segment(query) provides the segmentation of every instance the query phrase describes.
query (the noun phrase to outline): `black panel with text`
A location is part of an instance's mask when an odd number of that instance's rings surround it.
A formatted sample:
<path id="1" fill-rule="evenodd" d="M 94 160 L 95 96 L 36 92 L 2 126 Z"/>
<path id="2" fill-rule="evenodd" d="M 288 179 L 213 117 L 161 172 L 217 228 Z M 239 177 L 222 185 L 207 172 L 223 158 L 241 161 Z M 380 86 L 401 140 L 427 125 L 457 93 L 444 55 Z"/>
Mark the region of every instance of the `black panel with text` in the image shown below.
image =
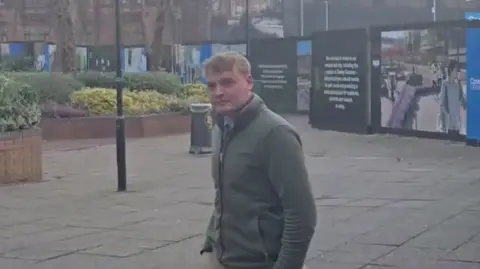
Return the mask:
<path id="1" fill-rule="evenodd" d="M 255 90 L 265 101 L 269 108 L 277 112 L 295 112 L 297 108 L 297 40 L 293 39 L 267 39 L 265 40 L 252 40 L 250 48 L 250 59 L 252 67 L 252 74 L 256 83 Z"/>
<path id="2" fill-rule="evenodd" d="M 322 32 L 318 33 L 313 36 L 312 46 L 313 62 L 313 100 L 312 104 L 314 107 L 311 111 L 311 122 L 314 127 L 321 129 L 334 130 L 347 132 L 362 133 L 367 132 L 368 123 L 367 112 L 367 96 L 366 77 L 368 68 L 367 63 L 367 49 L 368 39 L 366 29 L 355 29 L 353 30 L 346 30 Z"/>

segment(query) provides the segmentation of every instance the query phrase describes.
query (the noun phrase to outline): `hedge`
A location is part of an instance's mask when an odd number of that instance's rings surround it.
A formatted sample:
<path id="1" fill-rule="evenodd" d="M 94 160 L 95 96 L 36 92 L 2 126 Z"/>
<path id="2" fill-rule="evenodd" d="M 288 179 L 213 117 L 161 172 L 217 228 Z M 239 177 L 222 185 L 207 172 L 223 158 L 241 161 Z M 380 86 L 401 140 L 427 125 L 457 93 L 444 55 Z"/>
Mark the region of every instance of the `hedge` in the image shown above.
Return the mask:
<path id="1" fill-rule="evenodd" d="M 75 75 L 43 72 L 6 72 L 0 80 L 3 93 L 0 97 L 1 111 L 1 123 L 4 129 L 25 128 L 39 120 L 37 112 L 33 113 L 29 119 L 24 119 L 26 111 L 37 111 L 38 107 L 42 107 L 42 113 L 44 117 L 76 117 L 90 115 L 106 115 L 115 113 L 115 79 L 112 73 L 90 72 Z M 159 113 L 169 111 L 183 111 L 190 103 L 199 102 L 209 102 L 207 88 L 202 84 L 191 84 L 181 85 L 179 79 L 173 75 L 160 72 L 158 73 L 125 74 L 124 79 L 126 88 L 125 95 L 125 110 L 127 114 L 142 114 Z M 36 99 L 34 108 L 32 104 L 26 105 L 28 109 L 16 104 L 23 102 L 22 95 L 30 96 L 29 93 L 34 93 L 35 97 L 31 97 L 29 102 L 33 102 L 31 98 Z M 14 97 L 20 99 L 13 102 L 7 101 Z M 18 90 L 18 97 L 13 90 L 16 86 Z"/>
<path id="2" fill-rule="evenodd" d="M 0 77 L 0 132 L 4 132 L 15 131 L 24 129 L 28 129 L 36 125 L 40 120 L 40 114 L 39 97 L 38 92 L 28 85 L 19 81 L 1 74 Z"/>
<path id="3" fill-rule="evenodd" d="M 122 82 L 125 88 L 134 91 L 152 90 L 164 94 L 176 94 L 180 92 L 182 88 L 180 78 L 175 75 L 163 72 L 149 72 L 145 73 L 131 73 L 124 74 Z M 88 71 L 90 72 L 80 73 L 76 75 L 76 79 L 86 86 L 92 88 L 116 88 L 116 81 L 114 73 L 105 73 Z"/>
<path id="4" fill-rule="evenodd" d="M 43 72 L 13 72 L 9 73 L 6 73 L 6 75 L 16 81 L 24 83 L 33 90 L 37 91 L 39 95 L 39 99 L 40 103 L 45 103 L 49 101 L 53 101 L 60 104 L 67 104 L 70 100 L 70 95 L 75 91 L 84 87 L 83 83 L 77 80 L 72 76 L 67 74 Z"/>
<path id="5" fill-rule="evenodd" d="M 185 111 L 191 103 L 204 102 L 208 102 L 204 94 L 197 93 L 180 97 L 176 95 L 163 94 L 156 91 L 127 91 L 124 92 L 123 99 L 125 114 L 130 115 L 144 115 L 168 112 L 174 112 Z M 116 111 L 116 90 L 104 88 L 87 88 L 74 92 L 71 97 L 71 103 L 73 108 L 84 110 L 88 111 L 90 115 L 113 115 Z"/>

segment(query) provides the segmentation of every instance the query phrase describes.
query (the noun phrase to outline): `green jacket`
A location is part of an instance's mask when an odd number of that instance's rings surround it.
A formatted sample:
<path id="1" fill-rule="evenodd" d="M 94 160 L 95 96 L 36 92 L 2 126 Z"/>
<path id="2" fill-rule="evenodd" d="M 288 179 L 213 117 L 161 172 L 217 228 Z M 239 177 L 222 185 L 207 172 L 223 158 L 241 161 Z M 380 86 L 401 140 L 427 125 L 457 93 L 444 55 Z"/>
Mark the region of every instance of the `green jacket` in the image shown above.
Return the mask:
<path id="1" fill-rule="evenodd" d="M 221 118 L 217 121 L 214 131 L 212 173 L 215 189 L 215 208 L 208 227 L 206 241 L 202 252 L 215 252 L 221 264 L 228 268 L 257 269 L 301 269 L 316 225 L 316 209 L 304 161 L 304 157 L 299 136 L 287 121 L 267 108 L 259 96 L 255 95 L 252 100 L 242 111 L 234 123 L 234 128 L 227 131 Z"/>

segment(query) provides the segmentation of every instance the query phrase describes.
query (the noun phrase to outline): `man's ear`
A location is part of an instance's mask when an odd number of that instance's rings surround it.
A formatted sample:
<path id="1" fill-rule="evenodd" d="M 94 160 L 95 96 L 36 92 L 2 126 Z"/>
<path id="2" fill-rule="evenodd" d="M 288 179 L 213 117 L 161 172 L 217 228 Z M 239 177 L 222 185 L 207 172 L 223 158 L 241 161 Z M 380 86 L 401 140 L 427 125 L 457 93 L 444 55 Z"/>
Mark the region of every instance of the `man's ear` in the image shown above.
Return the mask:
<path id="1" fill-rule="evenodd" d="M 247 81 L 250 86 L 251 84 L 250 90 L 253 90 L 254 85 L 254 81 L 252 76 L 250 75 L 249 74 L 246 78 Z"/>
<path id="2" fill-rule="evenodd" d="M 253 84 L 253 78 L 251 74 L 250 74 L 246 76 L 247 81 L 251 84 Z"/>

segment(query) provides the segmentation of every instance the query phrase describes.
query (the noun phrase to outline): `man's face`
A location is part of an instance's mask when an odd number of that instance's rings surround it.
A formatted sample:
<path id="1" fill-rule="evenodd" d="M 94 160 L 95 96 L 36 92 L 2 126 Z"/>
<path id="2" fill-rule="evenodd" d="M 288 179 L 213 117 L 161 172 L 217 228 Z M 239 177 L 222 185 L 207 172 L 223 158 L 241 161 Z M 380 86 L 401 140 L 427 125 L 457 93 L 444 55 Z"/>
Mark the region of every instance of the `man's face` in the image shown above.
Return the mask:
<path id="1" fill-rule="evenodd" d="M 250 75 L 242 74 L 240 72 L 233 70 L 235 71 L 228 71 L 216 73 L 217 72 L 207 72 L 206 78 L 209 91 L 209 98 L 216 112 L 226 115 L 233 113 L 244 105 L 250 97 L 250 93 L 253 87 L 253 81 Z"/>

